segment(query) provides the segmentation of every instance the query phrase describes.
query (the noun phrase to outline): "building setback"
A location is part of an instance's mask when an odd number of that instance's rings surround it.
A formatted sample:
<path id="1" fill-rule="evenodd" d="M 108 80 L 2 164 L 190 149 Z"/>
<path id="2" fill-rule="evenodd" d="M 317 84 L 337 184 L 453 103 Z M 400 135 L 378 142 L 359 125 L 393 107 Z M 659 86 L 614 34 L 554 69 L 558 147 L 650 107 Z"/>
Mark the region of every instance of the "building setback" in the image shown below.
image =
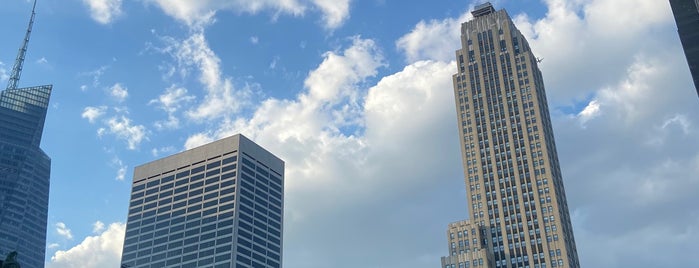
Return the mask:
<path id="1" fill-rule="evenodd" d="M 284 162 L 247 138 L 239 134 L 136 167 L 134 171 L 132 191 L 121 263 L 123 267 L 213 267 L 217 268 L 268 267 L 282 267 Z"/>
<path id="2" fill-rule="evenodd" d="M 8 87 L 0 93 L 0 258 L 4 259 L 7 254 L 14 251 L 18 252 L 17 259 L 23 268 L 44 268 L 45 257 L 47 222 L 49 195 L 51 160 L 40 147 L 52 86 L 48 85 L 22 88 L 17 88 L 35 15 L 33 9 L 29 25 L 23 44 L 20 49 L 10 77 Z"/>
<path id="3" fill-rule="evenodd" d="M 442 268 L 492 267 L 525 267 L 530 268 L 565 267 L 576 268 L 580 267 L 553 135 L 542 76 L 537 61 L 524 37 L 515 26 L 505 10 L 496 11 L 489 2 L 476 7 L 472 13 L 475 18 L 462 24 L 461 33 L 462 48 L 456 52 L 458 72 L 452 76 L 469 211 L 469 220 L 450 224 L 447 233 L 449 240 L 449 256 L 442 258 Z"/>
<path id="4" fill-rule="evenodd" d="M 699 94 L 699 0 L 670 0 L 670 2 L 676 23 L 678 28 L 678 32 L 685 54 L 698 96 Z"/>

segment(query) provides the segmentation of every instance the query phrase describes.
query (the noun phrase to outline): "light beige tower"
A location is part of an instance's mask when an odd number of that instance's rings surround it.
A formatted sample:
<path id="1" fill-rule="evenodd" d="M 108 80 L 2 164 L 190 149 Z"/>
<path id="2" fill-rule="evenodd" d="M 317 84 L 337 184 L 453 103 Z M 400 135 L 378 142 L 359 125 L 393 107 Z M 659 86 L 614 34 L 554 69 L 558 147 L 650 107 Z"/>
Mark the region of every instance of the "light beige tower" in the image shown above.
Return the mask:
<path id="1" fill-rule="evenodd" d="M 526 40 L 516 27 L 505 10 L 496 11 L 489 2 L 476 7 L 472 14 L 474 18 L 462 24 L 461 33 L 462 48 L 456 52 L 458 71 L 453 77 L 453 81 L 469 212 L 469 221 L 450 224 L 448 234 L 450 242 L 450 256 L 442 258 L 442 268 L 463 268 L 481 264 L 482 257 L 484 267 L 523 267 L 530 268 L 564 267 L 576 268 L 580 267 L 549 115 L 542 75 L 537 65 L 539 60 L 533 55 Z M 458 246 L 460 228 L 475 230 L 481 240 L 462 251 Z M 472 251 L 486 253 L 476 255 Z"/>

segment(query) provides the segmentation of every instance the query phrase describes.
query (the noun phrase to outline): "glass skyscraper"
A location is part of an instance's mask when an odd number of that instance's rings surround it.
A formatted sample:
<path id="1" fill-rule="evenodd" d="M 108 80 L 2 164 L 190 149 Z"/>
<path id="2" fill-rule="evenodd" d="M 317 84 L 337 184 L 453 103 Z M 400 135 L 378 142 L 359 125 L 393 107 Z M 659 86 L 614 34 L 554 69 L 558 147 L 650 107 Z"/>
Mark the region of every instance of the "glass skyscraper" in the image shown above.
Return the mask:
<path id="1" fill-rule="evenodd" d="M 44 151 L 40 148 L 40 144 L 52 85 L 7 90 L 0 92 L 0 256 L 4 256 L 10 252 L 17 251 L 19 261 L 23 267 L 33 268 L 43 267 L 45 254 L 49 189 L 49 183 L 51 160 Z"/>
<path id="2" fill-rule="evenodd" d="M 135 168 L 122 259 L 122 267 L 209 267 L 222 268 L 267 267 L 280 268 L 282 262 L 284 162 L 247 138 L 239 134 L 142 165 Z"/>
<path id="3" fill-rule="evenodd" d="M 538 67 L 538 60 L 533 54 L 525 38 L 516 27 L 505 10 L 496 11 L 489 2 L 476 7 L 472 14 L 474 18 L 462 24 L 461 31 L 462 48 L 456 52 L 457 73 L 452 77 L 469 212 L 469 220 L 451 223 L 447 231 L 449 255 L 442 258 L 442 268 L 499 267 L 545 268 L 554 267 L 580 268 L 579 262 L 548 108 L 542 75 Z"/>
<path id="4" fill-rule="evenodd" d="M 676 23 L 678 28 L 678 32 L 685 54 L 698 96 L 699 94 L 699 0 L 670 0 L 670 2 Z"/>
<path id="5" fill-rule="evenodd" d="M 35 15 L 36 1 L 34 5 L 26 34 L 11 73 L 7 89 L 0 93 L 0 258 L 4 259 L 7 254 L 14 251 L 18 252 L 17 259 L 23 268 L 44 268 L 51 160 L 40 147 L 44 124 L 48 108 L 52 86 L 48 85 L 22 88 L 17 88 Z"/>

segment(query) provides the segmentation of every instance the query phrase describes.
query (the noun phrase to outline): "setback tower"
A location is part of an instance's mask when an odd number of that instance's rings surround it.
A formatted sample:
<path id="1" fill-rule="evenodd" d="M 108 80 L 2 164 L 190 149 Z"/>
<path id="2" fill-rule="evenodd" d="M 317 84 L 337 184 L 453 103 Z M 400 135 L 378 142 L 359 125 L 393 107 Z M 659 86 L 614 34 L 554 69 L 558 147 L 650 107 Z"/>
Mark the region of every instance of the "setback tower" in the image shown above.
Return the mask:
<path id="1" fill-rule="evenodd" d="M 18 88 L 19 81 L 35 16 L 36 1 L 34 3 L 29 25 L 12 70 L 7 88 L 0 93 L 0 256 L 4 257 L 13 250 L 18 252 L 17 260 L 23 268 L 44 268 L 45 255 L 51 160 L 40 146 L 52 85 L 48 85 Z"/>
<path id="2" fill-rule="evenodd" d="M 476 7 L 472 14 L 474 18 L 462 24 L 461 33 L 462 48 L 456 52 L 458 72 L 452 76 L 469 212 L 469 220 L 452 223 L 447 230 L 449 255 L 442 258 L 442 268 L 487 267 L 529 267 L 536 268 L 557 267 L 576 268 L 580 267 L 552 130 L 543 81 L 537 60 L 524 37 L 515 26 L 505 10 L 496 11 L 489 2 Z"/>
<path id="3" fill-rule="evenodd" d="M 136 167 L 134 173 L 122 259 L 122 267 L 213 267 L 217 268 L 270 267 L 282 267 L 283 197 L 284 173 L 284 162 L 247 138 L 239 134 Z"/>

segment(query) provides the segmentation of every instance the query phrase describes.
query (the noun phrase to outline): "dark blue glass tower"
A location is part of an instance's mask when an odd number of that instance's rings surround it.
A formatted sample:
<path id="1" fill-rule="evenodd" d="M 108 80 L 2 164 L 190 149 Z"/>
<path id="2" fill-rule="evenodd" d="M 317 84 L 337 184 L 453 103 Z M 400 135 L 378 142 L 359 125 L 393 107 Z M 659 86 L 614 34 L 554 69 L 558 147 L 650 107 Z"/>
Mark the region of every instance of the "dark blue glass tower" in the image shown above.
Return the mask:
<path id="1" fill-rule="evenodd" d="M 36 1 L 25 37 L 12 70 L 7 89 L 0 93 L 0 259 L 14 251 L 18 252 L 17 260 L 23 268 L 40 268 L 44 267 L 51 160 L 40 146 L 52 86 L 48 85 L 22 88 L 17 87 L 22 69 L 34 20 Z"/>
<path id="2" fill-rule="evenodd" d="M 25 268 L 43 267 L 45 255 L 50 169 L 50 158 L 39 148 L 52 85 L 41 86 L 0 91 L 0 255 L 4 256 L 10 252 L 17 251 L 20 264 Z"/>

